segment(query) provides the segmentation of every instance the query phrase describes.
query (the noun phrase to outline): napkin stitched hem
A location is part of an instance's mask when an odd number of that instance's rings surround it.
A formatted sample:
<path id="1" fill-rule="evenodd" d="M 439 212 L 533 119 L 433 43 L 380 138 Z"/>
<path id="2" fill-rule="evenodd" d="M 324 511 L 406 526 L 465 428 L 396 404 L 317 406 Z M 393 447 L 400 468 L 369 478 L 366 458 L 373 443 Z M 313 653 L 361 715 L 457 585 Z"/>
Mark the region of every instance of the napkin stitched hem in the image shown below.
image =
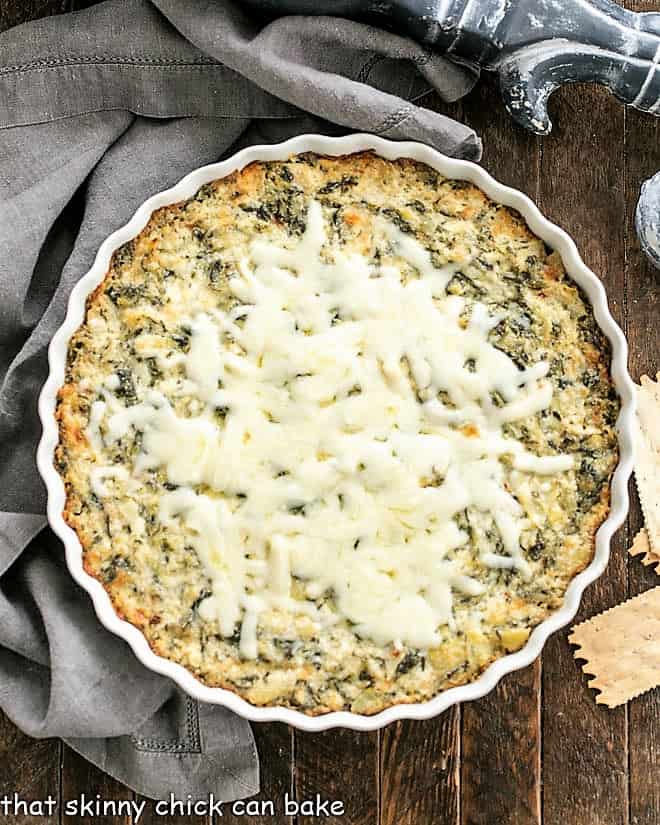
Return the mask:
<path id="1" fill-rule="evenodd" d="M 178 752 L 195 753 L 202 753 L 199 718 L 199 708 L 197 702 L 190 697 L 186 696 L 186 724 L 185 737 L 181 739 L 160 740 L 151 738 L 143 738 L 136 735 L 131 735 L 131 741 L 138 750 L 153 752 L 167 752 L 174 753 Z"/>

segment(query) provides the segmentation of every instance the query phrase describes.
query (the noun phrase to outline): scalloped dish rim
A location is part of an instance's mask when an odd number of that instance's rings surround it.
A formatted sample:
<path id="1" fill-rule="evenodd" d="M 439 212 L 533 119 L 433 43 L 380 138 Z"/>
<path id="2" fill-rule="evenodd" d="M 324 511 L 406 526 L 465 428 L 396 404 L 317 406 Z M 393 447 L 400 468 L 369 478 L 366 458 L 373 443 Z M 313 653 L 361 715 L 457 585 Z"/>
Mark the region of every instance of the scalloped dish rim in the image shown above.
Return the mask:
<path id="1" fill-rule="evenodd" d="M 400 719 L 429 719 L 457 703 L 475 699 L 491 691 L 504 675 L 533 663 L 551 634 L 568 624 L 577 612 L 584 589 L 604 572 L 609 559 L 611 538 L 628 512 L 628 480 L 632 472 L 633 454 L 634 386 L 627 369 L 628 342 L 610 313 L 603 284 L 583 262 L 571 237 L 544 217 L 534 203 L 523 193 L 499 183 L 475 163 L 450 158 L 423 144 L 410 141 L 397 142 L 366 134 L 352 134 L 342 137 L 301 135 L 277 144 L 249 146 L 223 161 L 195 169 L 171 188 L 153 195 L 140 206 L 128 223 L 110 235 L 99 248 L 93 265 L 71 291 L 65 321 L 52 338 L 48 352 L 49 374 L 39 397 L 39 411 L 43 432 L 37 451 L 37 465 L 47 490 L 47 513 L 49 524 L 64 544 L 67 564 L 73 579 L 89 594 L 100 622 L 109 630 L 126 641 L 144 666 L 175 681 L 188 695 L 203 702 L 223 705 L 246 719 L 259 722 L 281 721 L 308 732 L 338 727 L 372 731 Z M 583 289 L 593 309 L 596 322 L 610 342 L 612 350 L 611 375 L 622 404 L 617 422 L 619 460 L 611 481 L 611 501 L 609 514 L 596 533 L 594 557 L 588 566 L 570 582 L 561 608 L 535 627 L 524 647 L 493 662 L 474 682 L 445 690 L 426 702 L 393 705 L 371 716 L 342 711 L 313 716 L 281 706 L 258 707 L 225 688 L 205 686 L 182 666 L 153 653 L 141 631 L 117 615 L 102 584 L 84 571 L 82 546 L 75 532 L 64 522 L 65 487 L 54 465 L 54 453 L 59 437 L 55 413 L 57 393 L 64 380 L 69 339 L 84 320 L 86 298 L 105 278 L 113 251 L 140 233 L 156 209 L 187 199 L 203 185 L 256 161 L 282 160 L 294 154 L 310 151 L 331 156 L 349 154 L 369 149 L 390 161 L 402 156 L 428 164 L 446 177 L 471 181 L 495 201 L 518 210 L 532 231 L 560 254 L 568 275 Z"/>

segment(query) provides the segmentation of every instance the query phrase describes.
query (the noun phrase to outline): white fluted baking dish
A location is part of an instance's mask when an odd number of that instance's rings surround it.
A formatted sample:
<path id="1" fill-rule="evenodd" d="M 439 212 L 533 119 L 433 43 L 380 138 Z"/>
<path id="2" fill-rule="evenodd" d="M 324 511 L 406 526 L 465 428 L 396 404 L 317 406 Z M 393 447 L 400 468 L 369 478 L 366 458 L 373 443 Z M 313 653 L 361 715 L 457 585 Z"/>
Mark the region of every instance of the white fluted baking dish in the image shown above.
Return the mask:
<path id="1" fill-rule="evenodd" d="M 38 403 L 44 432 L 37 453 L 38 466 L 48 491 L 48 521 L 65 546 L 67 564 L 75 580 L 89 593 L 102 625 L 127 641 L 143 665 L 174 680 L 185 691 L 201 701 L 222 704 L 252 721 L 282 721 L 304 730 L 321 730 L 338 726 L 371 731 L 400 718 L 431 718 L 457 702 L 478 698 L 490 691 L 505 674 L 529 665 L 539 654 L 549 635 L 572 620 L 577 610 L 584 588 L 602 574 L 608 562 L 611 537 L 625 517 L 628 505 L 627 483 L 632 469 L 632 430 L 634 388 L 627 371 L 627 343 L 608 310 L 605 291 L 599 279 L 584 265 L 573 241 L 565 232 L 547 220 L 524 194 L 500 184 L 474 163 L 449 158 L 422 144 L 410 142 L 394 142 L 368 135 L 358 134 L 337 138 L 306 134 L 273 146 L 255 146 L 242 150 L 230 159 L 194 170 L 175 186 L 148 199 L 125 226 L 113 233 L 100 247 L 91 270 L 78 282 L 70 297 L 66 319 L 53 338 L 49 350 L 49 374 Z M 154 210 L 190 198 L 203 185 L 256 161 L 283 160 L 293 154 L 308 152 L 330 155 L 343 155 L 370 149 L 390 161 L 403 156 L 428 164 L 446 177 L 472 182 L 494 200 L 515 209 L 522 215 L 534 233 L 560 254 L 568 275 L 582 288 L 593 308 L 595 319 L 612 346 L 611 375 L 622 404 L 617 424 L 620 458 L 611 483 L 611 509 L 596 535 L 594 560 L 571 581 L 562 608 L 536 627 L 523 649 L 496 660 L 476 681 L 444 691 L 427 702 L 392 706 L 370 717 L 343 711 L 314 717 L 283 707 L 256 707 L 229 690 L 205 686 L 180 665 L 155 655 L 140 630 L 118 617 L 102 584 L 84 571 L 82 547 L 74 530 L 63 519 L 65 500 L 64 484 L 54 465 L 54 452 L 59 438 L 55 409 L 58 389 L 64 381 L 68 341 L 84 319 L 86 297 L 102 282 L 114 251 L 142 231 Z"/>

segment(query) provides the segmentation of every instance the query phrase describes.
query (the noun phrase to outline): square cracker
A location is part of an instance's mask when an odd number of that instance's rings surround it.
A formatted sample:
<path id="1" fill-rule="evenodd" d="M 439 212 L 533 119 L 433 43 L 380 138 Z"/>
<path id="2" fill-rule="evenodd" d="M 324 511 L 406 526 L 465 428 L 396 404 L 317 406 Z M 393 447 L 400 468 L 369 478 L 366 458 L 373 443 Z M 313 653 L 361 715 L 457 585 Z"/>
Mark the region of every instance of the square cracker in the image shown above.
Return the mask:
<path id="1" fill-rule="evenodd" d="M 585 673 L 594 677 L 588 683 L 590 687 L 600 691 L 595 701 L 611 708 L 618 706 L 660 684 L 660 586 L 649 590 L 574 627 L 569 637 L 569 643 L 579 646 L 574 654 L 576 659 L 587 660 L 582 668 Z"/>
<path id="2" fill-rule="evenodd" d="M 642 376 L 637 392 L 637 430 L 635 436 L 635 477 L 645 522 L 646 532 L 649 545 L 654 554 L 660 556 L 660 386 L 658 373 L 654 382 L 647 376 Z"/>

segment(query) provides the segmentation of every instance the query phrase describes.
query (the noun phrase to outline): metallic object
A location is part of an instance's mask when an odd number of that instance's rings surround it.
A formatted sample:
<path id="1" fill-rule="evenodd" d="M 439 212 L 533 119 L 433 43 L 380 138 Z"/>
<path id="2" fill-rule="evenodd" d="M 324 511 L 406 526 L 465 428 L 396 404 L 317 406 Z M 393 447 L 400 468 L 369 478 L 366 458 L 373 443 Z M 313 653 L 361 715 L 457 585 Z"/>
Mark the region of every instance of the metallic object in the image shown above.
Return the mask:
<path id="1" fill-rule="evenodd" d="M 660 171 L 657 174 L 643 183 L 635 215 L 635 226 L 640 242 L 641 248 L 653 265 L 660 269 Z"/>
<path id="2" fill-rule="evenodd" d="M 621 102 L 660 117 L 660 13 L 633 13 L 608 0 L 439 0 L 243 0 L 247 5 L 269 16 L 294 14 L 342 16 L 362 21 L 406 35 L 461 62 L 498 73 L 500 90 L 507 110 L 521 126 L 538 134 L 548 134 L 552 127 L 547 110 L 547 102 L 553 91 L 563 84 L 573 82 L 595 82 L 606 86 Z"/>

